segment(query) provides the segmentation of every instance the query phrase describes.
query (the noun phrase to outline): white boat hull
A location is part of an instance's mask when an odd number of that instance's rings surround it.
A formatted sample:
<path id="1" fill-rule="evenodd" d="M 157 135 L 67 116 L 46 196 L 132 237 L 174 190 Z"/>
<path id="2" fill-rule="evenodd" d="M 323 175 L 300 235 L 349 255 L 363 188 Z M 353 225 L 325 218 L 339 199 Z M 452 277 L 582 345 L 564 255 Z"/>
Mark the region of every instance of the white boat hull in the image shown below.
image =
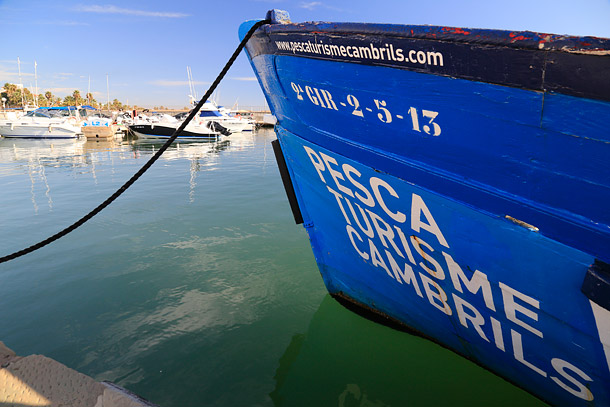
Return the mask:
<path id="1" fill-rule="evenodd" d="M 80 127 L 67 124 L 42 124 L 38 125 L 34 124 L 24 124 L 26 125 L 11 123 L 0 124 L 0 133 L 3 137 L 20 138 L 41 138 L 52 139 L 77 138 L 83 135 Z"/>

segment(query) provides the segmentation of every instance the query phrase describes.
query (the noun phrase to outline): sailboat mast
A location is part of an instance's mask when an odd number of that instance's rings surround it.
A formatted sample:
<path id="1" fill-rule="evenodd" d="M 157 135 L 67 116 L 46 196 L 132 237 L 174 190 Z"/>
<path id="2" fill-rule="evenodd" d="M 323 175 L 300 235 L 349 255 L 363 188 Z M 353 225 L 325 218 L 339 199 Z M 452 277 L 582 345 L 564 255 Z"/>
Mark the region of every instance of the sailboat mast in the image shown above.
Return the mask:
<path id="1" fill-rule="evenodd" d="M 191 99 L 189 103 L 194 104 L 197 102 L 197 94 L 193 80 L 192 76 L 192 72 L 190 66 L 187 66 L 187 74 L 189 85 L 189 90 Z"/>
<path id="2" fill-rule="evenodd" d="M 34 104 L 37 108 L 38 106 L 38 92 L 37 73 L 37 64 L 36 60 L 34 64 L 35 70 L 35 87 Z"/>
<path id="3" fill-rule="evenodd" d="M 190 101 L 189 101 L 192 105 L 194 96 L 192 87 L 190 71 L 190 67 L 188 66 L 186 67 L 187 73 L 187 77 L 189 88 L 189 93 Z"/>
<path id="4" fill-rule="evenodd" d="M 106 74 L 107 84 L 107 103 L 108 109 L 110 112 L 110 108 L 109 91 L 109 83 L 108 74 Z"/>
<path id="5" fill-rule="evenodd" d="M 195 85 L 193 79 L 192 74 L 192 72 L 189 66 L 189 69 L 191 77 L 191 81 L 193 89 L 195 100 L 198 101 L 198 97 Z"/>
<path id="6" fill-rule="evenodd" d="M 25 99 L 24 90 L 23 86 L 22 81 L 20 66 L 20 59 L 18 56 L 18 70 L 20 86 L 21 97 L 22 99 L 22 106 L 25 112 Z"/>

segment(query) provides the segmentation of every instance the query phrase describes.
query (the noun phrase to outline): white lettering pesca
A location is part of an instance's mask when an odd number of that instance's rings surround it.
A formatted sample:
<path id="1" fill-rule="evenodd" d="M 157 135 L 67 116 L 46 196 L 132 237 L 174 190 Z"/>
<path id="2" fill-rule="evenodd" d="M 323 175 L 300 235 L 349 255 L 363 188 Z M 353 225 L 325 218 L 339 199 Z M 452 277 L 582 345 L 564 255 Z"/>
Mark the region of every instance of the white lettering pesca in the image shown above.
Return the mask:
<path id="1" fill-rule="evenodd" d="M 380 206 L 387 215 L 395 221 L 399 223 L 404 223 L 406 219 L 406 215 L 400 211 L 392 212 L 388 207 L 386 203 L 380 190 L 382 186 L 392 197 L 399 198 L 398 194 L 396 192 L 388 183 L 381 179 L 377 177 L 370 177 L 370 185 L 373 191 L 375 197 Z"/>
<path id="2" fill-rule="evenodd" d="M 378 205 L 389 218 L 400 224 L 407 221 L 406 215 L 398 209 L 390 209 L 391 205 L 400 207 L 400 197 L 393 187 L 387 182 L 378 177 L 370 177 L 369 182 L 370 190 L 360 181 L 362 174 L 352 166 L 348 164 L 339 165 L 336 159 L 322 152 L 317 152 L 307 146 L 303 146 L 322 182 L 327 183 L 323 173 L 325 172 L 329 174 L 334 182 L 337 190 L 350 197 L 355 198 L 370 208 L 374 208 Z M 442 246 L 450 248 L 431 212 L 421 197 L 413 192 L 411 199 L 411 229 L 418 233 L 423 230 L 433 234 Z M 356 192 L 349 187 L 355 187 Z"/>
<path id="3" fill-rule="evenodd" d="M 327 155 L 321 152 L 320 154 L 326 166 L 338 189 L 342 192 L 352 197 L 354 196 L 352 191 L 348 188 L 342 185 L 340 181 L 345 181 L 342 172 L 336 170 L 333 166 L 338 168 L 338 163 L 334 158 Z"/>
<path id="4" fill-rule="evenodd" d="M 449 246 L 430 211 L 421 197 L 413 192 L 412 196 L 411 213 L 411 227 L 414 231 L 418 232 L 423 229 L 435 235 L 440 244 L 448 249 Z M 425 218 L 426 222 L 422 222 L 422 214 Z"/>
<path id="5" fill-rule="evenodd" d="M 320 157 L 314 150 L 307 146 L 303 146 L 308 155 L 321 180 L 326 184 L 326 181 L 321 173 L 325 171 L 325 167 L 324 163 Z"/>
<path id="6" fill-rule="evenodd" d="M 343 164 L 342 168 L 347 178 L 355 188 L 365 195 L 363 196 L 358 193 L 358 191 L 354 192 L 355 197 L 368 207 L 374 207 L 375 203 L 374 199 L 368 190 L 359 182 L 353 176 L 354 174 L 357 178 L 361 178 L 361 173 L 356 170 L 355 168 L 348 164 Z"/>

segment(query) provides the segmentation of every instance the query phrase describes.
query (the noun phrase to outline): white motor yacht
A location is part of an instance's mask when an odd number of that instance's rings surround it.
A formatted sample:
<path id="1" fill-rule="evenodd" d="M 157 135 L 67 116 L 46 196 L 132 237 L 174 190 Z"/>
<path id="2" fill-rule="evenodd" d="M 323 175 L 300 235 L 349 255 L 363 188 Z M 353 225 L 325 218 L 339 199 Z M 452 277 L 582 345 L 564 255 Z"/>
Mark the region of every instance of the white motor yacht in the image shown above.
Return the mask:
<path id="1" fill-rule="evenodd" d="M 252 130 L 252 124 L 249 120 L 239 117 L 230 116 L 229 114 L 224 113 L 213 103 L 208 101 L 204 103 L 197 116 L 195 117 L 200 124 L 205 124 L 206 121 L 213 121 L 218 123 L 232 132 L 238 132 Z"/>
<path id="2" fill-rule="evenodd" d="M 153 121 L 150 117 L 146 120 L 140 120 L 128 126 L 129 130 L 135 134 L 138 138 L 149 139 L 166 139 L 170 138 L 183 121 L 168 115 L 156 115 Z M 232 132 L 216 121 L 208 120 L 203 121 L 197 120 L 192 120 L 177 138 L 180 140 L 201 140 L 218 139 L 222 136 L 228 136 Z"/>
<path id="3" fill-rule="evenodd" d="M 66 107 L 56 107 L 40 108 L 30 112 L 23 116 L 15 119 L 0 120 L 0 135 L 5 137 L 26 138 L 45 138 L 49 139 L 62 138 L 77 138 L 83 135 L 81 128 L 82 122 L 87 116 L 87 111 L 84 107 L 68 106 Z"/>

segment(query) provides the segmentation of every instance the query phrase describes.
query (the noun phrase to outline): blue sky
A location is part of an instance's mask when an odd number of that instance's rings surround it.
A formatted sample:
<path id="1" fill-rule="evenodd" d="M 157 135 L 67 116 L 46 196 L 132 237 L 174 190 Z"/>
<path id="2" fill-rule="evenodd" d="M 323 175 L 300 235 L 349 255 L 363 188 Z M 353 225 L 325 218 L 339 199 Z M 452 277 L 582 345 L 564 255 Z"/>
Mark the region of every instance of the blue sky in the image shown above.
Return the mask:
<path id="1" fill-rule="evenodd" d="M 107 97 L 106 76 L 108 74 L 110 99 L 118 98 L 121 102 L 148 107 L 159 106 L 182 107 L 188 104 L 187 66 L 191 67 L 198 95 L 202 95 L 217 75 L 238 44 L 237 30 L 242 21 L 263 18 L 268 9 L 277 8 L 289 11 L 292 21 L 339 21 L 442 25 L 476 28 L 527 30 L 559 34 L 590 35 L 610 38 L 610 0 L 515 0 L 508 2 L 492 0 L 391 0 L 387 1 L 355 0 L 276 0 L 152 1 L 122 0 L 62 1 L 0 0 L 0 85 L 6 82 L 19 83 L 17 57 L 21 62 L 22 81 L 25 87 L 34 87 L 34 64 L 36 60 L 39 90 L 49 90 L 62 97 L 78 89 L 84 94 L 89 87 L 97 100 L 105 102 Z M 237 102 L 240 107 L 264 105 L 264 99 L 245 55 L 241 55 L 220 86 L 217 96 L 219 103 L 230 106 Z"/>

